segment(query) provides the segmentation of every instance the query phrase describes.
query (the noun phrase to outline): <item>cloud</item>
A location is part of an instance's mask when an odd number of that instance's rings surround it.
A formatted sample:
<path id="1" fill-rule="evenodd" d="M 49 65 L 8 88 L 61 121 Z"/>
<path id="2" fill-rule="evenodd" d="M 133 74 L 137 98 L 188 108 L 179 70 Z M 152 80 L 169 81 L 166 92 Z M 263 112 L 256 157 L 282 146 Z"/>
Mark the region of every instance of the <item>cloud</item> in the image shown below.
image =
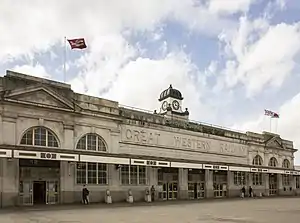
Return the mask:
<path id="1" fill-rule="evenodd" d="M 21 73 L 28 74 L 32 75 L 33 76 L 44 78 L 51 78 L 51 75 L 46 71 L 45 67 L 39 64 L 34 64 L 36 65 L 20 65 L 22 66 L 17 65 L 14 67 L 10 69 L 10 70 Z"/>
<path id="2" fill-rule="evenodd" d="M 282 138 L 294 141 L 294 148 L 300 149 L 300 137 L 299 139 L 300 131 L 300 119 L 299 115 L 300 105 L 300 92 L 289 100 L 282 104 L 278 110 L 280 117 L 279 119 L 273 119 L 271 122 L 271 131 L 279 134 Z M 237 123 L 232 127 L 235 128 L 240 129 L 244 131 L 252 131 L 261 132 L 262 130 L 266 131 L 270 131 L 270 119 L 262 114 L 257 117 L 257 119 L 246 121 L 243 123 Z M 300 154 L 298 151 L 295 155 L 295 162 L 300 165 Z"/>
<path id="3" fill-rule="evenodd" d="M 280 87 L 286 78 L 291 75 L 296 63 L 295 60 L 300 51 L 300 23 L 297 23 L 290 25 L 283 23 L 272 26 L 268 24 L 266 20 L 258 19 L 251 21 L 244 17 L 240 21 L 240 27 L 235 33 L 221 34 L 219 39 L 225 43 L 224 50 L 229 59 L 227 60 L 225 69 L 222 71 L 223 75 L 220 79 L 219 87 L 232 88 L 240 83 L 244 85 L 247 91 L 247 96 L 250 97 L 255 96 L 267 87 Z"/>
<path id="4" fill-rule="evenodd" d="M 141 31 L 154 30 L 163 21 L 171 19 L 183 24 L 189 28 L 204 32 L 202 33 L 217 33 L 233 22 L 225 18 L 221 18 L 217 15 L 209 12 L 205 6 L 200 4 L 196 5 L 194 0 L 177 1 L 169 0 L 151 0 L 147 1 L 131 0 L 124 1 L 112 0 L 108 2 L 104 0 L 92 1 L 86 4 L 78 0 L 69 0 L 61 1 L 55 0 L 48 2 L 46 8 L 44 3 L 38 0 L 18 0 L 14 1 L 6 0 L 2 0 L 0 11 L 0 44 L 1 50 L 0 55 L 0 59 L 4 60 L 5 58 L 18 57 L 23 54 L 31 54 L 35 52 L 47 51 L 54 45 L 62 42 L 64 36 L 71 37 L 84 37 L 91 41 L 100 36 L 110 34 L 118 34 L 127 29 L 131 31 Z"/>
<path id="5" fill-rule="evenodd" d="M 221 0 L 210 0 L 208 3 L 208 10 L 214 13 L 228 14 L 232 14 L 238 12 L 245 12 L 249 10 L 250 5 L 258 1 L 256 0 L 238 0 L 240 1 L 233 0 L 225 0 L 227 1 Z"/>

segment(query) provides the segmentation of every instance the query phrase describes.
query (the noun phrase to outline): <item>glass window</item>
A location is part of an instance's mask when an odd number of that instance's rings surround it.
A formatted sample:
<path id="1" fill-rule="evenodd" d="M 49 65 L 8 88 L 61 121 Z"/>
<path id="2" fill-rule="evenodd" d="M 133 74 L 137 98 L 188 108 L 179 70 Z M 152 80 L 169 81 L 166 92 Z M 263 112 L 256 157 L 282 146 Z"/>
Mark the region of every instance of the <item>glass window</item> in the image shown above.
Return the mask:
<path id="1" fill-rule="evenodd" d="M 290 164 L 289 160 L 285 159 L 284 158 L 283 165 L 282 164 L 283 168 L 288 168 L 286 169 L 290 168 Z"/>
<path id="2" fill-rule="evenodd" d="M 237 185 L 245 185 L 246 183 L 246 173 L 244 172 L 234 172 L 234 184 Z"/>
<path id="3" fill-rule="evenodd" d="M 107 179 L 108 175 L 107 170 L 107 164 L 99 163 L 92 163 L 78 162 L 76 168 L 76 183 L 79 184 L 107 184 L 108 180 Z"/>
<path id="4" fill-rule="evenodd" d="M 253 185 L 257 185 L 259 186 L 263 184 L 263 177 L 262 173 L 252 173 L 252 183 Z"/>
<path id="5" fill-rule="evenodd" d="M 282 176 L 282 182 L 283 186 L 289 186 L 290 184 L 290 175 L 285 175 L 287 174 L 283 175 Z"/>
<path id="6" fill-rule="evenodd" d="M 276 167 L 277 165 L 277 161 L 275 157 L 272 157 L 269 162 L 269 166 Z"/>
<path id="7" fill-rule="evenodd" d="M 98 151 L 107 151 L 106 146 L 104 141 L 100 136 L 96 134 L 90 134 L 92 133 L 88 134 L 87 134 L 80 139 L 77 144 L 76 149 L 81 150 Z"/>
<path id="8" fill-rule="evenodd" d="M 49 130 L 47 128 L 41 127 L 36 127 L 28 130 L 27 131 L 23 136 L 20 143 L 22 145 L 42 146 L 45 147 L 58 147 L 58 141 L 54 134 Z"/>
<path id="9" fill-rule="evenodd" d="M 147 181 L 146 167 L 144 166 L 135 166 L 123 165 L 120 169 L 121 184 L 124 185 L 146 185 Z"/>
<path id="10" fill-rule="evenodd" d="M 263 161 L 261 156 L 257 155 L 256 155 L 253 160 L 253 163 L 251 164 L 258 166 L 262 166 L 263 165 Z"/>
<path id="11" fill-rule="evenodd" d="M 299 189 L 300 189 L 300 176 L 296 176 L 296 188 Z"/>

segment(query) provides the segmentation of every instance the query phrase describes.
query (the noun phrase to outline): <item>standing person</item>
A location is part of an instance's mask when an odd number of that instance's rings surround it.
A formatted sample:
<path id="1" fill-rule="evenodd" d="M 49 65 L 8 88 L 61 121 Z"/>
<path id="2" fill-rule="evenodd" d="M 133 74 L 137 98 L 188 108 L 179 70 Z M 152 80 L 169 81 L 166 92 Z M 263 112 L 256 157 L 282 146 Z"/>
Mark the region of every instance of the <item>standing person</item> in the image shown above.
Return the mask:
<path id="1" fill-rule="evenodd" d="M 154 201 L 155 197 L 155 189 L 154 185 L 152 185 L 151 190 L 151 201 Z"/>
<path id="2" fill-rule="evenodd" d="M 246 190 L 244 186 L 243 186 L 241 190 L 241 197 L 244 198 L 245 196 Z"/>
<path id="3" fill-rule="evenodd" d="M 253 197 L 253 191 L 251 186 L 249 186 L 249 197 Z"/>
<path id="4" fill-rule="evenodd" d="M 88 198 L 89 192 L 89 191 L 86 187 L 86 185 L 84 185 L 82 191 L 82 196 L 83 204 L 89 204 Z"/>

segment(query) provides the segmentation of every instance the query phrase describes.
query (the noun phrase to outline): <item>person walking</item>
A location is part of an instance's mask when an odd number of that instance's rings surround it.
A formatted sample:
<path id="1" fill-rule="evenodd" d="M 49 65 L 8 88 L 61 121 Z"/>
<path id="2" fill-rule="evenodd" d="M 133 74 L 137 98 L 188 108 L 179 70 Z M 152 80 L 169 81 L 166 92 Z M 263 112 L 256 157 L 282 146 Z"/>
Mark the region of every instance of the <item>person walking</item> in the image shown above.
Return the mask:
<path id="1" fill-rule="evenodd" d="M 253 190 L 251 186 L 249 186 L 249 197 L 253 197 Z"/>
<path id="2" fill-rule="evenodd" d="M 86 187 L 86 185 L 84 185 L 82 191 L 82 196 L 83 204 L 89 204 L 88 195 L 89 195 L 89 191 Z"/>
<path id="3" fill-rule="evenodd" d="M 244 198 L 245 196 L 246 190 L 244 186 L 243 186 L 241 190 L 241 197 Z"/>

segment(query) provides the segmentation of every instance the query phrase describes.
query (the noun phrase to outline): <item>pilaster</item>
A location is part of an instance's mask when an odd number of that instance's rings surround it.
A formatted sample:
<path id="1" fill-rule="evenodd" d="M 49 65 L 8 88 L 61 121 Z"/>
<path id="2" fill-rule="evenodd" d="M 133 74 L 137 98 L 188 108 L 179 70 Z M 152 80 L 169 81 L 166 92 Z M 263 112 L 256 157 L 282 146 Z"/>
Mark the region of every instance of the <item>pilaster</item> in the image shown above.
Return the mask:
<path id="1" fill-rule="evenodd" d="M 205 172 L 205 197 L 208 198 L 212 198 L 214 197 L 213 182 L 213 171 L 206 169 Z"/>

